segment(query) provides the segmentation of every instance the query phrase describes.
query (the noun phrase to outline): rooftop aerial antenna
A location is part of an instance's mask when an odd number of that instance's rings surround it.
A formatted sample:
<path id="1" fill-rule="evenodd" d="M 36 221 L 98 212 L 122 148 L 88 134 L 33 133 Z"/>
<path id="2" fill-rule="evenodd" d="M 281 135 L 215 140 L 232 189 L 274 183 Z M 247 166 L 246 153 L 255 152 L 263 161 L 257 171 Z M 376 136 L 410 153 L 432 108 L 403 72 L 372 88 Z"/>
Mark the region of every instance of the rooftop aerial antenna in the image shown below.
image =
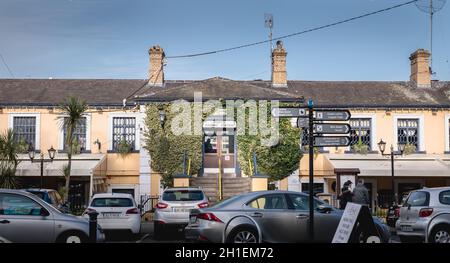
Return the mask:
<path id="1" fill-rule="evenodd" d="M 265 22 L 265 28 L 269 28 L 269 33 L 268 38 L 269 36 L 270 50 L 270 55 L 271 67 L 273 66 L 272 55 L 273 47 L 272 38 L 273 20 L 273 15 L 268 13 L 266 13 L 264 14 Z M 271 70 L 271 81 L 273 78 L 273 70 Z"/>
<path id="2" fill-rule="evenodd" d="M 435 72 L 433 72 L 433 59 L 432 61 L 433 53 L 433 14 L 441 10 L 444 6 L 446 2 L 446 0 L 419 0 L 415 2 L 415 4 L 418 9 L 430 15 L 430 51 L 431 55 L 430 60 L 430 72 L 431 74 L 435 74 Z"/>

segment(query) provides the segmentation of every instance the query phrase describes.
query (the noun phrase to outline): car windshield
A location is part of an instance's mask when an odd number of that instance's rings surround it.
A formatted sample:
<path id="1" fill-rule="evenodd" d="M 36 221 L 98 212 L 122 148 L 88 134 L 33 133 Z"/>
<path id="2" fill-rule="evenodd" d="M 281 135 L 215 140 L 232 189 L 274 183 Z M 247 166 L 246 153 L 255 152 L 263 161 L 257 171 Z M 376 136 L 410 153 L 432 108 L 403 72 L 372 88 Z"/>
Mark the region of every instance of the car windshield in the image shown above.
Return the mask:
<path id="1" fill-rule="evenodd" d="M 133 201 L 129 198 L 96 198 L 92 201 L 91 206 L 94 207 L 133 207 Z"/>
<path id="2" fill-rule="evenodd" d="M 29 191 L 31 193 L 35 195 L 44 200 L 45 196 L 43 192 Z"/>
<path id="3" fill-rule="evenodd" d="M 163 193 L 162 200 L 167 201 L 199 201 L 204 199 L 204 196 L 202 191 L 198 190 L 168 190 Z"/>
<path id="4" fill-rule="evenodd" d="M 420 191 L 413 191 L 415 192 L 411 192 L 408 198 L 405 203 L 406 206 L 428 206 L 429 204 L 429 194 L 428 192 Z"/>

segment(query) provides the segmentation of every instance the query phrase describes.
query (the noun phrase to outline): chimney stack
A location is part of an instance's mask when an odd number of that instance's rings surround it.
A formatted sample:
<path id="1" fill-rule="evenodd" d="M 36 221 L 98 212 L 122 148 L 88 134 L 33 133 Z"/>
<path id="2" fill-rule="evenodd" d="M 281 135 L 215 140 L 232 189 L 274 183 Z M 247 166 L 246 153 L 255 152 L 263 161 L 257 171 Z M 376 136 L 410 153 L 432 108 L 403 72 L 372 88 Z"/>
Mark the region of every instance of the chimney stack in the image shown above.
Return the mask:
<path id="1" fill-rule="evenodd" d="M 275 87 L 287 87 L 287 83 L 286 62 L 286 57 L 287 53 L 284 47 L 282 41 L 278 40 L 276 44 L 276 48 L 272 51 L 272 86 Z"/>
<path id="2" fill-rule="evenodd" d="M 160 87 L 164 85 L 164 62 L 165 54 L 163 49 L 158 45 L 154 46 L 149 49 L 149 57 L 150 63 L 149 67 L 148 76 L 149 82 L 147 83 L 151 86 L 158 86 Z"/>
<path id="3" fill-rule="evenodd" d="M 411 70 L 410 81 L 420 88 L 427 88 L 431 87 L 431 70 L 429 64 L 430 52 L 424 49 L 419 49 L 411 54 L 409 58 L 411 62 Z"/>

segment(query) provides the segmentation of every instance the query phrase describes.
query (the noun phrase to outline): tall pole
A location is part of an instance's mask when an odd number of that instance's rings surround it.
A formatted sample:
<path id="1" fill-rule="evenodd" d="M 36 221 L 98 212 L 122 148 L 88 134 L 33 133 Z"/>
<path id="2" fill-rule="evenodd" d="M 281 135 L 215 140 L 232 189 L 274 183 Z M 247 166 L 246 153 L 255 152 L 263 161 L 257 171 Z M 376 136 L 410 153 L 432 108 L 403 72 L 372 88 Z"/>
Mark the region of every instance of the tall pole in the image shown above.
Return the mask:
<path id="1" fill-rule="evenodd" d="M 313 157 L 314 153 L 314 149 L 313 116 L 313 102 L 311 99 L 308 102 L 309 116 L 309 170 L 309 234 L 310 242 L 314 242 L 314 203 L 313 192 L 314 186 L 313 188 L 314 179 L 313 181 L 314 171 L 313 163 L 314 161 Z"/>
<path id="2" fill-rule="evenodd" d="M 40 167 L 40 188 L 43 189 L 43 170 L 44 158 L 44 154 L 42 153 L 39 155 L 41 156 Z"/>
<path id="3" fill-rule="evenodd" d="M 430 59 L 430 64 L 431 70 L 430 74 L 432 74 L 433 68 L 433 13 L 433 2 L 434 1 L 430 0 L 430 54 L 431 52 Z"/>
<path id="4" fill-rule="evenodd" d="M 393 197 L 394 206 L 397 202 L 397 196 L 395 192 L 394 174 L 394 152 L 392 144 L 391 146 L 391 176 L 392 174 L 391 178 Z"/>

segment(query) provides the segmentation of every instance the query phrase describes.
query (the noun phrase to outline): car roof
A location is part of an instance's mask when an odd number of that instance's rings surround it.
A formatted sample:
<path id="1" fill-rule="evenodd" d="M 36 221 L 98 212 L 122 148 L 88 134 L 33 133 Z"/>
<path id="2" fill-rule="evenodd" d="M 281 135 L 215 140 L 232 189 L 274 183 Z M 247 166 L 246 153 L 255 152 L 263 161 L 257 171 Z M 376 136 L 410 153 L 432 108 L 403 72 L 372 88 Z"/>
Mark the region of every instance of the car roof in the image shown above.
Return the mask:
<path id="1" fill-rule="evenodd" d="M 413 190 L 416 191 L 426 191 L 433 192 L 446 190 L 450 190 L 450 186 L 446 186 L 448 187 L 439 187 L 429 188 L 425 187 L 420 189 Z"/>
<path id="2" fill-rule="evenodd" d="M 3 193 L 15 193 L 26 194 L 31 195 L 30 193 L 25 190 L 21 189 L 10 189 L 0 188 L 0 192 Z"/>
<path id="3" fill-rule="evenodd" d="M 57 190 L 52 189 L 48 189 L 34 188 L 28 188 L 23 190 L 27 191 L 40 192 L 54 192 Z"/>
<path id="4" fill-rule="evenodd" d="M 184 191 L 189 190 L 187 191 L 192 190 L 202 190 L 201 188 L 191 187 L 170 187 L 172 188 L 168 188 L 163 191 L 173 191 L 182 190 L 180 191 L 186 190 Z"/>
<path id="5" fill-rule="evenodd" d="M 91 198 L 106 198 L 110 197 L 123 198 L 132 198 L 134 197 L 130 194 L 124 193 L 99 193 L 97 194 L 93 194 L 95 195 Z"/>

